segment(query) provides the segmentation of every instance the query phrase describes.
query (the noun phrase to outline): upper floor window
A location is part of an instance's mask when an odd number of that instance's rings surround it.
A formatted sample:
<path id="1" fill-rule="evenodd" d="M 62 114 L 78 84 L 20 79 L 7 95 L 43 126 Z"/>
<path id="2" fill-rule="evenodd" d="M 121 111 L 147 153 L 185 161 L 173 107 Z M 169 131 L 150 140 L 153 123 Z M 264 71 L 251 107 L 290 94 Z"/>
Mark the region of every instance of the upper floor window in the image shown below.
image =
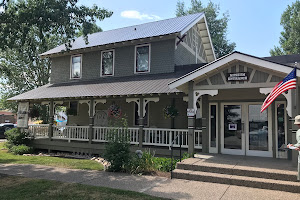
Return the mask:
<path id="1" fill-rule="evenodd" d="M 146 44 L 148 45 L 140 45 L 135 47 L 135 71 L 136 73 L 145 72 L 149 72 L 150 70 L 150 44 Z"/>
<path id="2" fill-rule="evenodd" d="M 108 50 L 106 51 L 102 51 L 101 54 L 101 76 L 113 76 L 114 74 L 114 50 Z"/>
<path id="3" fill-rule="evenodd" d="M 72 56 L 71 59 L 71 78 L 76 79 L 81 78 L 81 72 L 82 60 L 82 56 L 80 55 L 74 55 L 76 56 Z"/>

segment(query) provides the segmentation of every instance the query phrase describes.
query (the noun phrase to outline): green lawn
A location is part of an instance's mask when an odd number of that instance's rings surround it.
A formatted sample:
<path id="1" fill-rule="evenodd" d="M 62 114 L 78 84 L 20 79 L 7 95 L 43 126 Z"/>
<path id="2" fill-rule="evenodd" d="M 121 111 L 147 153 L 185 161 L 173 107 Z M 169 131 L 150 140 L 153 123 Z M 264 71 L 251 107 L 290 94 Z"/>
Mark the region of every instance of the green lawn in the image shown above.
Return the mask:
<path id="1" fill-rule="evenodd" d="M 4 143 L 0 141 L 0 163 L 11 164 L 37 164 L 50 166 L 68 168 L 76 169 L 95 170 L 103 170 L 104 168 L 102 164 L 98 163 L 95 161 L 90 160 L 72 159 L 53 157 L 34 156 L 30 156 L 14 155 L 10 153 L 8 153 L 6 149 L 2 149 L 4 148 Z"/>
<path id="2" fill-rule="evenodd" d="M 0 192 L 1 200 L 8 200 L 12 199 L 17 200 L 21 199 L 40 200 L 40 199 L 47 200 L 47 199 L 52 200 L 52 199 L 59 200 L 72 199 L 77 200 L 98 199 L 120 199 L 124 200 L 135 199 L 147 200 L 162 199 L 140 193 L 102 187 L 84 185 L 80 184 L 70 183 L 64 183 L 56 181 L 45 180 L 39 179 L 26 178 L 13 176 L 9 176 L 0 174 Z"/>

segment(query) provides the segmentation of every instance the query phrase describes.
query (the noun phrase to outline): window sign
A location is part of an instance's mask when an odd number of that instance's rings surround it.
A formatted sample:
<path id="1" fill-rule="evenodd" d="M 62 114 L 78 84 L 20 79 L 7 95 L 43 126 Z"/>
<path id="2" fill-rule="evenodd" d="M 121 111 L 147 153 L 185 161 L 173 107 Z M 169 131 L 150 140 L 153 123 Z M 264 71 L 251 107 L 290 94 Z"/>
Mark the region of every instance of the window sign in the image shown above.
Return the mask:
<path id="1" fill-rule="evenodd" d="M 28 128 L 28 118 L 29 106 L 29 102 L 19 102 L 18 108 L 17 119 L 17 127 L 20 128 Z"/>
<path id="2" fill-rule="evenodd" d="M 73 56 L 71 60 L 72 60 L 71 63 L 72 61 L 71 72 L 71 78 L 81 78 L 81 56 Z"/>
<path id="3" fill-rule="evenodd" d="M 114 72 L 113 73 L 114 67 L 114 51 L 112 50 L 108 51 L 103 51 L 102 54 L 101 64 L 102 68 L 102 76 L 112 76 Z"/>
<path id="4" fill-rule="evenodd" d="M 228 126 L 228 130 L 236 131 L 237 129 L 237 124 L 229 124 Z"/>
<path id="5" fill-rule="evenodd" d="M 237 73 L 227 73 L 227 81 L 248 81 L 249 78 L 248 73 L 249 72 L 239 72 Z"/>
<path id="6" fill-rule="evenodd" d="M 146 46 L 140 46 L 136 47 L 136 72 L 149 72 L 150 66 L 150 46 L 148 45 L 144 45 Z"/>

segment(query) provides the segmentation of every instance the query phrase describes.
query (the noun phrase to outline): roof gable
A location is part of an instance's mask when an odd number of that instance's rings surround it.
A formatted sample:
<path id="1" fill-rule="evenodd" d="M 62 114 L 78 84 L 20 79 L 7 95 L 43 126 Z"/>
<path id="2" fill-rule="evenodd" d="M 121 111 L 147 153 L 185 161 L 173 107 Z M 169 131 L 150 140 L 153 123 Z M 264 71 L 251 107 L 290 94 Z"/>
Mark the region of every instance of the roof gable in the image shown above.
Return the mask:
<path id="1" fill-rule="evenodd" d="M 204 12 L 195 14 L 179 17 L 164 20 L 137 25 L 122 28 L 101 32 L 96 33 L 88 35 L 88 44 L 85 44 L 83 37 L 77 38 L 72 44 L 70 51 L 83 49 L 112 44 L 141 39 L 175 34 L 174 37 L 175 39 L 175 35 L 181 36 L 193 26 L 201 20 L 206 23 Z M 65 44 L 59 46 L 41 54 L 44 57 L 48 57 L 54 54 L 59 54 L 65 51 Z M 211 43 L 209 48 L 213 48 Z M 205 23 L 206 29 L 204 31 L 208 30 Z M 209 35 L 209 41 L 211 41 Z"/>
<path id="2" fill-rule="evenodd" d="M 240 61 L 265 68 L 271 71 L 287 74 L 290 73 L 293 68 L 291 66 L 270 61 L 260 58 L 246 54 L 238 52 L 234 52 L 230 54 L 229 54 L 218 59 L 212 62 L 181 77 L 177 79 L 170 83 L 169 82 L 169 86 L 171 89 L 183 87 L 184 88 L 186 84 L 190 81 L 200 80 L 202 76 L 203 77 L 208 75 L 206 74 L 211 74 L 211 72 L 216 71 L 216 72 L 223 66 L 236 61 Z M 298 72 L 297 76 L 300 77 L 300 75 Z"/>

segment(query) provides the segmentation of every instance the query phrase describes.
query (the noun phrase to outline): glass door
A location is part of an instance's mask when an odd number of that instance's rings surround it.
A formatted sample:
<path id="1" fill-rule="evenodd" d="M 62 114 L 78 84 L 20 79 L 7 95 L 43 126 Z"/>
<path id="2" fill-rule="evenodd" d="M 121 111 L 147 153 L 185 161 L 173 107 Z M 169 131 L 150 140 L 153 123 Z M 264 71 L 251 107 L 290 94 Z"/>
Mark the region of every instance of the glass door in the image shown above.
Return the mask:
<path id="1" fill-rule="evenodd" d="M 263 112 L 261 113 L 260 111 L 261 107 L 261 103 L 247 103 L 247 108 L 246 112 L 249 114 L 247 114 L 246 135 L 246 155 L 254 156 L 271 157 L 272 157 L 272 153 L 271 134 L 272 133 L 271 129 L 272 125 L 271 124 L 271 120 L 270 107 Z"/>
<path id="2" fill-rule="evenodd" d="M 224 104 L 221 104 L 222 111 L 221 112 L 221 152 L 225 154 L 244 155 L 245 155 L 245 140 L 244 119 L 245 119 L 244 114 L 244 105 L 241 103 L 228 103 Z"/>

